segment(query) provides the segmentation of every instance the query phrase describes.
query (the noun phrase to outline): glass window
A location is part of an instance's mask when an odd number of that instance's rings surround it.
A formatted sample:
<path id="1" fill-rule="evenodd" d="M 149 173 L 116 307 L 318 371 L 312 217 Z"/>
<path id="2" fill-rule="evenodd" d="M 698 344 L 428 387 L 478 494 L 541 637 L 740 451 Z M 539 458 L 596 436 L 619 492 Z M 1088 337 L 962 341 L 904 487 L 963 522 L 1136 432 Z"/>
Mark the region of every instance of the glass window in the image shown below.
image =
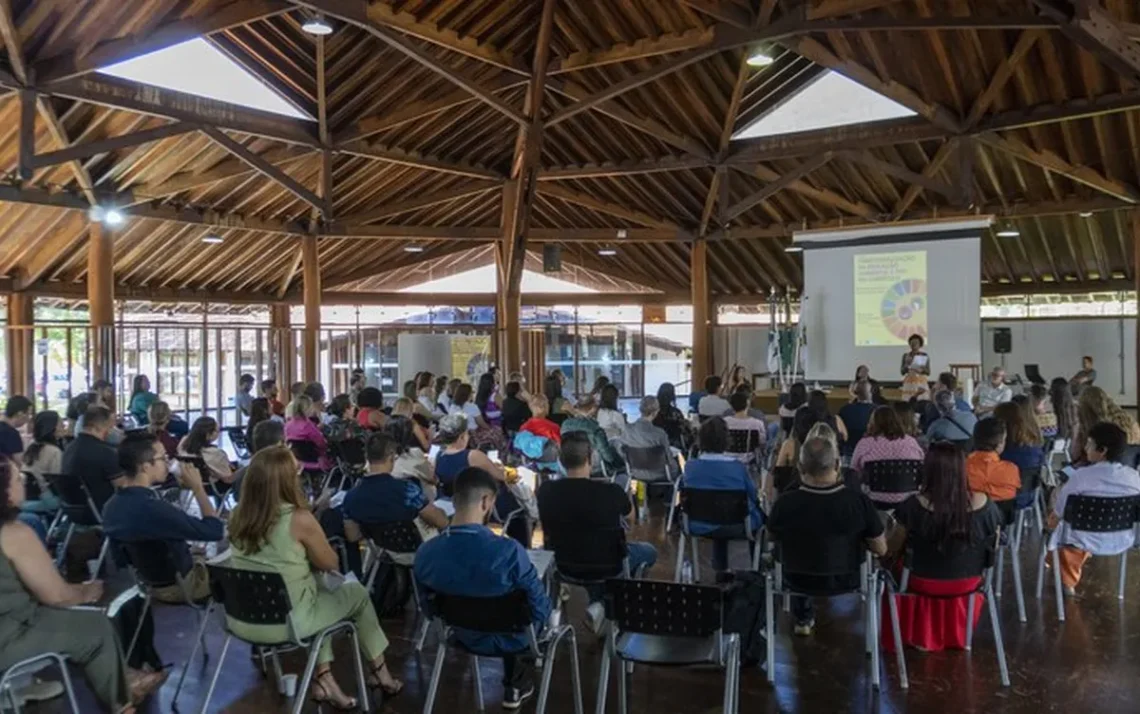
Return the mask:
<path id="1" fill-rule="evenodd" d="M 622 397 L 642 396 L 643 385 L 641 331 L 639 326 L 609 325 L 610 326 L 580 324 L 578 333 L 579 349 L 578 363 L 579 369 L 578 392 L 583 393 L 592 390 L 597 378 L 606 376 L 617 388 Z"/>
<path id="2" fill-rule="evenodd" d="M 678 396 L 687 395 L 690 391 L 692 332 L 692 323 L 686 324 L 648 324 L 644 325 L 645 362 L 644 390 L 646 394 L 655 394 L 663 383 L 672 383 Z"/>

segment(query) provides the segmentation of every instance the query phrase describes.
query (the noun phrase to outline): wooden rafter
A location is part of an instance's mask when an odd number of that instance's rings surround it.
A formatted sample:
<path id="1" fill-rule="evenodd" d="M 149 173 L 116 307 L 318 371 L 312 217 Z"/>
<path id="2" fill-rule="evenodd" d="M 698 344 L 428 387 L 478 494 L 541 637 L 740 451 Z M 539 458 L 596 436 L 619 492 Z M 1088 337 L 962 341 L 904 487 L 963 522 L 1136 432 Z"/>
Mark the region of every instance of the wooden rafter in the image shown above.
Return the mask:
<path id="1" fill-rule="evenodd" d="M 368 223 L 404 213 L 448 202 L 457 199 L 482 194 L 494 188 L 499 184 L 480 183 L 478 184 L 466 184 L 459 187 L 425 195 L 419 196 L 402 201 L 392 203 L 360 213 L 340 217 L 339 221 L 346 225 L 356 225 Z"/>
<path id="2" fill-rule="evenodd" d="M 1039 167 L 1088 186 L 1108 195 L 1133 204 L 1140 203 L 1140 191 L 1122 181 L 1112 179 L 1087 166 L 1075 166 L 1052 151 L 1035 149 L 1017 139 L 991 133 L 978 136 L 979 142 Z"/>
<path id="3" fill-rule="evenodd" d="M 540 183 L 538 190 L 543 195 L 553 197 L 603 213 L 646 226 L 670 229 L 678 229 L 677 224 L 625 206 L 596 198 L 588 194 L 551 182 Z"/>
<path id="4" fill-rule="evenodd" d="M 71 161 L 82 159 L 196 131 L 200 128 L 196 125 L 184 123 L 173 123 L 101 140 L 72 144 L 68 148 L 32 156 L 31 163 L 34 168 L 41 168 Z"/>
<path id="5" fill-rule="evenodd" d="M 715 26 L 709 26 L 701 29 L 694 29 L 638 39 L 632 42 L 618 43 L 602 49 L 579 51 L 562 58 L 554 59 L 548 69 L 548 74 L 556 74 L 642 59 L 694 49 L 711 44 L 715 37 Z"/>
<path id="6" fill-rule="evenodd" d="M 748 211 L 755 206 L 781 191 L 787 189 L 827 163 L 834 157 L 831 153 L 825 153 L 807 161 L 792 171 L 787 173 L 772 181 L 761 189 L 747 196 L 731 206 L 726 208 L 723 217 L 722 223 L 726 224 Z"/>
<path id="7" fill-rule="evenodd" d="M 656 158 L 612 163 L 543 167 L 539 176 L 539 181 L 551 181 L 590 178 L 601 178 L 690 170 L 712 166 L 715 162 L 699 157 L 680 157 L 668 155 Z"/>
<path id="8" fill-rule="evenodd" d="M 233 139 L 217 128 L 207 126 L 202 129 L 207 137 L 239 159 L 247 163 L 258 172 L 280 185 L 292 194 L 327 215 L 331 212 L 325 200 L 278 168 Z"/>
<path id="9" fill-rule="evenodd" d="M 904 166 L 885 161 L 866 152 L 856 152 L 845 152 L 842 157 L 876 171 L 895 177 L 924 189 L 931 190 L 953 199 L 959 198 L 959 193 L 958 189 L 948 184 L 937 181 L 932 178 L 912 171 Z"/>
<path id="10" fill-rule="evenodd" d="M 817 188 L 802 180 L 798 180 L 788 184 L 787 189 L 813 200 L 830 206 L 851 215 L 859 216 L 870 222 L 878 222 L 881 217 L 875 208 L 867 204 L 857 201 L 853 201 L 829 189 Z M 780 174 L 765 166 L 758 166 L 751 170 L 751 174 L 763 181 L 772 182 L 780 180 Z"/>
<path id="11" fill-rule="evenodd" d="M 1059 25 L 1061 32 L 1117 73 L 1136 84 L 1140 84 L 1140 47 L 1132 39 L 1127 31 L 1100 5 L 1099 0 L 1031 0 L 1043 15 L 1056 21 Z"/>
<path id="12" fill-rule="evenodd" d="M 211 168 L 201 172 L 185 171 L 174 175 L 162 181 L 137 184 L 133 189 L 135 196 L 142 200 L 161 198 L 233 178 L 246 176 L 256 171 L 245 162 L 235 158 L 230 158 L 219 162 Z M 302 159 L 310 158 L 313 153 L 294 147 L 278 147 L 261 154 L 263 159 L 279 168 Z"/>
<path id="13" fill-rule="evenodd" d="M 924 180 L 933 180 L 936 175 L 943 170 L 947 162 L 953 155 L 960 139 L 954 138 L 941 144 L 935 154 L 924 169 L 921 175 Z M 925 187 L 922 182 L 912 182 L 898 202 L 896 203 L 892 212 L 894 220 L 899 220 L 918 197 Z"/>

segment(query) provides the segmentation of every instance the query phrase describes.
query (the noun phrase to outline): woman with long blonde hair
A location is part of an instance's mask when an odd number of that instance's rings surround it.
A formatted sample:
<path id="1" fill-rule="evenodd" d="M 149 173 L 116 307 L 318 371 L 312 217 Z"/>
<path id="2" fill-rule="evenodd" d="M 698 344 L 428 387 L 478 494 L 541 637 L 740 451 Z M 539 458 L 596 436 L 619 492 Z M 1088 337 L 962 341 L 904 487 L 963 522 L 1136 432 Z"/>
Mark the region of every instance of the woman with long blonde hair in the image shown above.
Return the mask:
<path id="1" fill-rule="evenodd" d="M 1084 445 L 1091 428 L 1102 421 L 1114 424 L 1125 432 L 1129 445 L 1140 444 L 1140 426 L 1118 405 L 1114 402 L 1102 388 L 1089 385 L 1082 390 L 1077 404 L 1078 426 L 1077 433 L 1072 443 L 1072 456 L 1074 461 L 1084 461 Z"/>
<path id="2" fill-rule="evenodd" d="M 229 519 L 229 533 L 233 551 L 230 563 L 235 568 L 264 572 L 277 572 L 283 576 L 292 606 L 291 621 L 295 636 L 306 638 L 337 622 L 350 619 L 356 626 L 362 651 L 369 662 L 370 674 L 367 682 L 390 696 L 399 692 L 404 685 L 390 674 L 384 658 L 388 641 L 380 626 L 367 591 L 359 582 L 346 582 L 330 592 L 319 588 L 313 571 L 337 571 L 340 561 L 310 509 L 298 481 L 298 464 L 287 446 L 274 446 L 255 453 L 243 481 L 241 499 Z M 312 697 L 319 702 L 327 702 L 338 710 L 355 709 L 358 703 L 342 691 L 331 671 L 332 653 L 331 642 L 327 639 L 321 646 Z M 228 624 L 236 635 L 253 642 L 282 642 L 290 637 L 285 625 L 253 625 L 230 620 Z"/>

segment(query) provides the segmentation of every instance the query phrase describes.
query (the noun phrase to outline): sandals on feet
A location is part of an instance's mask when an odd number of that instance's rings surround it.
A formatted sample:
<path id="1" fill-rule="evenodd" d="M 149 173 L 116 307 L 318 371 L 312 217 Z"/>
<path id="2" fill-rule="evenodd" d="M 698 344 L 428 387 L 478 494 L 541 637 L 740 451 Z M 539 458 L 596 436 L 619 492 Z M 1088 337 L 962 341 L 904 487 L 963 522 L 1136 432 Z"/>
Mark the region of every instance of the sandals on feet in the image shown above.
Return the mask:
<path id="1" fill-rule="evenodd" d="M 404 688 L 404 684 L 398 680 L 393 679 L 396 685 L 386 686 L 382 683 L 381 677 L 381 673 L 388 670 L 386 660 L 378 665 L 371 667 L 371 673 L 367 681 L 368 686 L 372 688 L 379 688 L 384 695 L 388 697 L 394 697 L 400 694 Z"/>

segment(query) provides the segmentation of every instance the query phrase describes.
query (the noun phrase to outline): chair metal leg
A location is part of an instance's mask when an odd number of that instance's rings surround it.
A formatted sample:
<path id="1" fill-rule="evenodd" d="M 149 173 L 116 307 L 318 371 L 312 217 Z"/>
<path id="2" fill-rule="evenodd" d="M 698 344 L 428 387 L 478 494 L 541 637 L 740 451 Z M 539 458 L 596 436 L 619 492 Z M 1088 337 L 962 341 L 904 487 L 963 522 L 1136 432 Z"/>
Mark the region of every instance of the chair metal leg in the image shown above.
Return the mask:
<path id="1" fill-rule="evenodd" d="M 283 692 L 282 682 L 284 676 L 280 661 L 280 657 L 276 647 L 271 651 L 270 656 L 272 663 L 275 680 L 277 684 L 277 688 L 279 692 Z M 265 654 L 262 650 L 262 659 L 264 660 Z"/>
<path id="2" fill-rule="evenodd" d="M 1043 591 L 1044 575 L 1047 562 L 1049 556 L 1048 551 L 1048 543 L 1046 538 L 1042 546 L 1036 584 L 1036 596 L 1039 600 L 1043 595 Z"/>
<path id="3" fill-rule="evenodd" d="M 70 523 L 63 541 L 57 553 L 56 562 L 57 568 L 61 568 L 63 565 L 69 545 L 74 533 L 75 527 L 75 523 Z"/>
<path id="4" fill-rule="evenodd" d="M 425 617 L 423 617 L 416 640 L 415 649 L 417 653 L 422 652 L 426 641 L 430 624 L 430 620 Z"/>
<path id="5" fill-rule="evenodd" d="M 363 661 L 360 645 L 358 632 L 354 624 L 349 627 L 354 658 L 354 664 L 357 681 L 359 705 L 361 710 L 366 713 L 371 711 L 371 700 L 370 691 L 365 677 Z"/>
<path id="6" fill-rule="evenodd" d="M 311 684 L 316 667 L 320 648 L 327 634 L 323 632 L 316 635 L 310 645 L 305 669 L 297 688 L 292 709 L 292 714 L 301 714 L 305 704 L 307 693 Z"/>
<path id="7" fill-rule="evenodd" d="M 61 673 L 64 687 L 68 700 L 72 714 L 81 714 L 76 698 L 74 687 L 71 678 L 66 661 L 62 658 L 58 658 L 58 663 Z"/>
<path id="8" fill-rule="evenodd" d="M 765 631 L 767 654 L 766 670 L 769 683 L 774 682 L 775 659 L 774 594 L 773 574 L 770 572 L 765 574 Z"/>
<path id="9" fill-rule="evenodd" d="M 880 639 L 877 635 L 879 630 L 878 617 L 878 609 L 873 606 L 873 602 L 878 599 L 878 585 L 876 584 L 869 599 L 871 602 L 872 606 L 868 608 L 869 618 L 867 619 L 866 626 L 872 634 L 871 667 L 872 688 L 878 691 L 881 687 L 880 656 Z"/>
<path id="10" fill-rule="evenodd" d="M 139 637 L 142 628 L 152 603 L 152 596 L 148 591 L 144 600 L 142 612 L 138 623 L 127 648 L 124 654 L 124 661 L 129 662 L 131 655 Z M 193 651 L 191 655 L 191 661 L 193 658 Z"/>
<path id="11" fill-rule="evenodd" d="M 682 579 L 683 566 L 685 558 L 686 537 L 683 531 L 679 536 L 675 562 L 674 582 L 681 583 Z"/>
<path id="12" fill-rule="evenodd" d="M 209 621 L 209 616 L 212 611 L 212 603 L 204 614 L 197 610 L 200 621 L 197 638 L 180 676 L 172 700 L 172 707 L 176 703 L 186 676 L 193 662 L 199 646 L 202 648 L 205 658 L 204 667 L 208 660 L 208 651 L 205 644 L 204 633 Z M 144 605 L 144 616 L 151 597 L 148 594 L 147 601 Z M 140 630 L 142 623 L 140 620 Z M 134 640 L 131 641 L 133 646 Z"/>
<path id="13" fill-rule="evenodd" d="M 728 644 L 729 654 L 725 663 L 725 679 L 723 697 L 722 711 L 726 714 L 731 714 L 733 711 L 734 696 L 733 692 L 735 676 L 734 672 L 739 669 L 736 663 L 736 653 L 738 638 L 734 636 L 730 636 L 731 640 Z"/>
<path id="14" fill-rule="evenodd" d="M 1038 491 L 1038 496 L 1034 498 L 1033 509 L 1037 530 L 1039 533 L 1044 531 L 1044 522 L 1041 503 L 1042 503 L 1042 498 L 1040 495 L 1040 488 Z"/>
<path id="15" fill-rule="evenodd" d="M 995 639 L 995 646 L 997 654 L 1000 674 L 1002 685 L 1006 687 L 1010 687 L 1010 681 L 1004 647 L 998 610 L 989 588 L 987 585 L 986 594 L 986 598 L 990 615 L 991 625 Z"/>
<path id="16" fill-rule="evenodd" d="M 677 487 L 675 481 L 671 489 L 670 504 L 666 524 L 666 535 L 671 532 L 673 523 L 677 500 Z"/>
<path id="17" fill-rule="evenodd" d="M 996 564 L 996 580 L 995 593 L 997 598 L 1001 599 L 1003 595 L 1004 569 L 1005 561 L 1005 554 L 1009 545 L 1005 544 L 999 546 Z M 1009 533 L 1005 533 L 1007 539 L 1012 537 Z"/>
<path id="18" fill-rule="evenodd" d="M 437 650 L 427 694 L 424 705 L 423 714 L 431 714 L 433 710 L 443 666 L 447 652 L 446 641 L 441 637 Z"/>
<path id="19" fill-rule="evenodd" d="M 95 578 L 99 578 L 106 556 L 109 550 L 109 537 L 105 534 L 101 534 L 103 540 L 97 560 L 93 577 Z"/>
<path id="20" fill-rule="evenodd" d="M 207 714 L 209 703 L 216 687 L 217 681 L 224 663 L 228 649 L 234 636 L 227 634 L 220 654 L 218 659 L 218 663 L 199 712 L 201 714 Z"/>
<path id="21" fill-rule="evenodd" d="M 479 657 L 472 655 L 471 659 L 473 676 L 476 695 L 477 710 L 481 712 L 485 710 L 485 702 L 481 677 L 481 673 L 479 661 Z"/>
<path id="22" fill-rule="evenodd" d="M 1065 622 L 1065 611 L 1064 596 L 1060 568 L 1059 547 L 1053 551 L 1053 564 L 1054 574 L 1055 594 L 1059 621 Z"/>
<path id="23" fill-rule="evenodd" d="M 575 714 L 584 714 L 584 705 L 582 693 L 582 688 L 579 658 L 576 639 L 576 634 L 571 626 L 567 634 L 569 647 L 571 655 L 572 671 L 572 682 L 575 704 Z"/>
<path id="24" fill-rule="evenodd" d="M 614 657 L 618 665 L 617 669 L 618 695 L 619 704 L 618 709 L 619 714 L 629 714 L 629 675 L 624 661 L 616 656 L 615 650 Z"/>
<path id="25" fill-rule="evenodd" d="M 1123 601 L 1125 594 L 1125 587 L 1127 571 L 1127 560 L 1128 550 L 1120 554 L 1120 566 L 1118 592 L 1118 600 Z"/>
<path id="26" fill-rule="evenodd" d="M 692 563 L 693 581 L 695 583 L 700 583 L 701 578 L 700 571 L 699 551 L 698 538 L 694 537 L 690 537 L 690 543 Z"/>
<path id="27" fill-rule="evenodd" d="M 894 644 L 900 681 L 900 687 L 905 690 L 909 687 L 905 655 L 901 634 L 897 601 L 895 595 L 889 588 L 885 588 L 888 601 Z"/>
<path id="28" fill-rule="evenodd" d="M 606 624 L 606 640 L 602 650 L 596 698 L 595 714 L 605 714 L 608 689 L 609 678 L 611 666 L 611 640 L 612 624 Z"/>
<path id="29" fill-rule="evenodd" d="M 976 606 L 976 594 L 972 593 L 968 596 L 965 650 L 970 652 L 972 648 L 972 642 L 974 631 L 974 626 Z M 988 581 L 989 575 L 986 576 Z"/>
<path id="30" fill-rule="evenodd" d="M 1019 621 L 1023 623 L 1027 622 L 1025 606 L 1025 602 L 1020 564 L 1020 551 L 1014 546 L 1011 550 L 1010 557 L 1013 575 Z"/>

